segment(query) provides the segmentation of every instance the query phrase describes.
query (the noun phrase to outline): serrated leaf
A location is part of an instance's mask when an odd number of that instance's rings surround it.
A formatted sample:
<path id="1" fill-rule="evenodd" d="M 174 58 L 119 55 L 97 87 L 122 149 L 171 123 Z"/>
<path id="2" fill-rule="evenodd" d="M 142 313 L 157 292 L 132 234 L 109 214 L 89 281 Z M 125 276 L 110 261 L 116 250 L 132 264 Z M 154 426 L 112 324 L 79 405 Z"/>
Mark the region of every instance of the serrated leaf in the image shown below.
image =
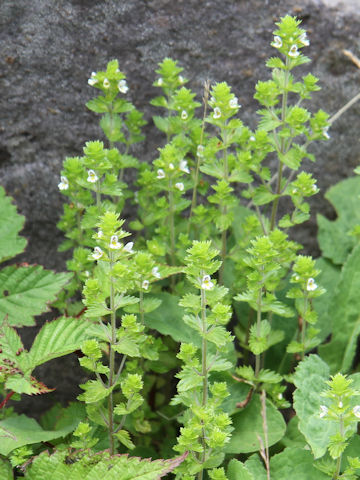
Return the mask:
<path id="1" fill-rule="evenodd" d="M 1 186 L 0 189 L 0 263 L 24 251 L 27 242 L 26 239 L 19 236 L 18 232 L 23 228 L 25 219 L 23 216 L 18 214 L 16 208 L 12 203 L 11 197 L 6 196 L 5 191 Z"/>
<path id="2" fill-rule="evenodd" d="M 331 260 L 336 264 L 343 264 L 351 250 L 357 242 L 356 237 L 347 234 L 356 226 L 360 224 L 360 211 L 359 207 L 360 185 L 360 177 L 353 177 L 337 183 L 326 192 L 325 197 L 335 208 L 337 215 L 336 220 L 331 221 L 320 215 L 317 216 L 318 228 L 318 240 L 323 256 Z"/>
<path id="3" fill-rule="evenodd" d="M 318 470 L 314 465 L 314 460 L 311 451 L 296 447 L 294 448 L 287 448 L 280 453 L 273 456 L 270 461 L 270 467 L 271 475 L 276 479 L 280 479 L 303 480 L 315 479 L 318 480 L 329 480 L 328 476 Z"/>
<path id="4" fill-rule="evenodd" d="M 258 437 L 262 437 L 264 444 L 263 419 L 261 413 L 261 403 L 259 394 L 255 394 L 252 399 L 246 407 L 238 413 L 232 416 L 234 430 L 230 441 L 225 447 L 226 453 L 233 453 L 233 454 L 254 452 L 260 450 L 260 446 Z M 285 435 L 286 425 L 282 415 L 273 405 L 269 400 L 266 400 L 266 414 L 268 429 L 268 445 L 271 446 L 278 442 Z"/>
<path id="5" fill-rule="evenodd" d="M 62 273 L 56 273 L 44 269 L 40 266 L 32 266 L 24 267 L 10 266 L 3 269 L 0 273 L 0 317 L 4 318 L 7 314 L 7 324 L 15 326 L 30 326 L 34 325 L 34 321 L 33 316 L 38 315 L 48 310 L 48 305 L 55 300 L 57 294 L 70 279 L 72 274 Z"/>
<path id="6" fill-rule="evenodd" d="M 299 419 L 299 429 L 306 439 L 312 449 L 315 458 L 319 458 L 324 455 L 330 438 L 337 430 L 336 422 L 327 421 L 320 417 L 320 405 L 323 400 L 319 394 L 327 389 L 326 383 L 330 374 L 328 365 L 316 355 L 310 355 L 300 362 L 295 371 L 293 378 L 296 389 L 293 395 L 294 401 L 294 407 Z"/>
<path id="7" fill-rule="evenodd" d="M 130 450 L 135 448 L 135 446 L 131 440 L 129 432 L 125 430 L 119 430 L 115 435 L 120 442 L 122 444 L 126 446 Z"/>
<path id="8" fill-rule="evenodd" d="M 235 459 L 232 459 L 229 463 L 227 470 L 227 476 L 228 480 L 256 480 L 253 476 L 247 469 L 243 463 Z"/>
<path id="9" fill-rule="evenodd" d="M 98 98 L 92 99 L 86 103 L 86 107 L 90 110 L 96 113 L 106 113 L 109 111 L 109 107 L 108 103 L 105 99 L 104 97 L 100 96 Z"/>
<path id="10" fill-rule="evenodd" d="M 155 310 L 161 305 L 161 301 L 159 298 L 153 297 L 147 297 L 143 299 L 142 308 L 144 313 L 149 313 Z M 125 307 L 124 310 L 128 313 L 140 313 L 140 305 L 138 301 L 136 304 L 130 305 Z"/>
<path id="11" fill-rule="evenodd" d="M 335 295 L 332 291 L 332 299 L 328 310 L 332 325 L 332 334 L 330 342 L 319 347 L 319 354 L 329 365 L 332 373 L 339 371 L 346 373 L 351 367 L 356 351 L 357 342 L 360 332 L 360 298 L 359 294 L 360 284 L 360 278 L 358 273 L 360 269 L 360 245 L 357 245 L 348 258 L 341 272 L 339 282 L 335 290 Z"/>
<path id="12" fill-rule="evenodd" d="M 118 353 L 126 355 L 128 355 L 131 357 L 138 357 L 140 356 L 140 352 L 138 343 L 134 340 L 130 338 L 124 337 L 122 337 L 120 341 L 115 345 L 113 345 L 113 349 Z"/>
<path id="13" fill-rule="evenodd" d="M 158 459 L 153 461 L 150 459 L 141 459 L 137 457 L 129 457 L 126 455 L 115 455 L 111 457 L 107 452 L 100 452 L 90 457 L 86 455 L 80 457 L 71 462 L 67 462 L 68 451 L 64 450 L 58 450 L 53 455 L 49 456 L 48 452 L 44 452 L 34 459 L 31 465 L 26 472 L 25 476 L 25 480 L 99 480 L 155 480 L 160 478 L 172 471 L 183 462 L 187 455 L 187 453 L 169 460 Z"/>
<path id="14" fill-rule="evenodd" d="M 248 460 L 245 462 L 245 466 L 248 470 L 253 476 L 255 480 L 267 480 L 267 474 L 264 466 L 263 463 L 260 459 L 260 457 L 256 454 L 250 456 Z"/>
<path id="15" fill-rule="evenodd" d="M 84 384 L 79 385 L 84 391 L 84 393 L 80 394 L 77 398 L 87 403 L 94 403 L 105 398 L 109 395 L 113 388 L 106 388 L 104 384 L 97 380 L 90 380 Z"/>
<path id="16" fill-rule="evenodd" d="M 253 204 L 259 206 L 267 204 L 271 202 L 276 198 L 279 196 L 275 194 L 274 194 L 268 190 L 265 186 L 261 185 L 255 189 L 255 193 L 253 197 Z"/>
<path id="17" fill-rule="evenodd" d="M 169 131 L 170 124 L 168 119 L 160 116 L 153 116 L 153 120 L 156 127 L 160 130 L 166 133 Z"/>
<path id="18" fill-rule="evenodd" d="M 90 323 L 82 319 L 77 319 L 66 317 L 60 317 L 59 319 L 46 323 L 41 329 L 35 339 L 28 355 L 28 368 L 30 372 L 36 367 L 52 359 L 66 355 L 80 349 L 82 344 L 89 336 L 89 329 Z"/>

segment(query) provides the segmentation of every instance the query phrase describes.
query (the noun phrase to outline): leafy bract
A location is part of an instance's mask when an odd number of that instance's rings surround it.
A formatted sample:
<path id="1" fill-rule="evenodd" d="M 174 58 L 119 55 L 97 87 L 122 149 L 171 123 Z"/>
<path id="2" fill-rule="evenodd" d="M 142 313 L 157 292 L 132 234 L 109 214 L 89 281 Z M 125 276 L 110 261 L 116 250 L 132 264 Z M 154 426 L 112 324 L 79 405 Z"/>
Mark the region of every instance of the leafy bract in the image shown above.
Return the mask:
<path id="1" fill-rule="evenodd" d="M 90 457 L 86 455 L 78 459 L 70 457 L 67 451 L 56 451 L 53 455 L 49 456 L 48 452 L 44 452 L 35 459 L 25 475 L 25 480 L 96 480 L 100 479 L 105 480 L 154 480 L 164 476 L 182 463 L 187 454 L 171 459 L 167 460 L 160 459 L 152 461 L 149 459 L 142 459 L 125 455 L 116 455 L 111 457 L 107 452 L 101 452 Z"/>
<path id="2" fill-rule="evenodd" d="M 312 450 L 315 458 L 320 458 L 325 454 L 330 436 L 336 433 L 336 427 L 335 422 L 327 421 L 319 417 L 320 409 L 320 404 L 324 402 L 323 398 L 319 394 L 328 388 L 325 383 L 328 379 L 330 374 L 328 365 L 317 355 L 311 355 L 300 362 L 297 367 L 294 376 L 294 382 L 296 389 L 293 396 L 294 400 L 294 408 L 299 419 L 299 429 L 306 439 Z"/>
<path id="3" fill-rule="evenodd" d="M 355 237 L 349 235 L 349 233 L 355 226 L 360 224 L 360 211 L 359 207 L 360 185 L 360 177 L 353 177 L 338 183 L 329 189 L 325 195 L 326 199 L 333 204 L 338 216 L 335 221 L 331 221 L 320 215 L 317 216 L 318 228 L 318 241 L 324 257 L 329 259 L 336 264 L 343 264 L 357 241 Z"/>
<path id="4" fill-rule="evenodd" d="M 328 317 L 332 322 L 332 334 L 330 342 L 319 347 L 319 354 L 328 364 L 332 373 L 339 371 L 346 373 L 351 367 L 356 350 L 357 340 L 360 333 L 360 278 L 359 274 L 360 268 L 360 245 L 357 245 L 349 256 L 342 270 L 340 279 L 334 292 L 332 292 L 332 300 L 329 306 L 329 313 Z"/>
<path id="5" fill-rule="evenodd" d="M 19 236 L 18 232 L 23 228 L 24 224 L 25 218 L 17 213 L 16 208 L 12 203 L 12 199 L 6 195 L 4 189 L 0 186 L 0 263 L 24 251 L 26 244 L 26 239 Z"/>
<path id="6" fill-rule="evenodd" d="M 232 418 L 234 430 L 231 438 L 225 449 L 226 453 L 248 453 L 260 450 L 259 436 L 265 445 L 263 426 L 263 419 L 261 413 L 261 403 L 259 395 L 255 394 L 245 409 L 235 414 Z M 268 429 L 268 445 L 271 446 L 280 440 L 285 433 L 286 425 L 281 414 L 268 399 L 266 402 L 266 414 Z"/>
<path id="7" fill-rule="evenodd" d="M 47 311 L 49 304 L 55 300 L 57 294 L 70 279 L 72 275 L 65 273 L 56 273 L 44 269 L 40 266 L 26 266 L 20 267 L 14 266 L 10 266 L 3 269 L 0 273 L 0 318 L 5 318 L 7 315 L 7 324 L 14 326 L 30 326 L 34 325 L 34 321 L 33 317 Z"/>

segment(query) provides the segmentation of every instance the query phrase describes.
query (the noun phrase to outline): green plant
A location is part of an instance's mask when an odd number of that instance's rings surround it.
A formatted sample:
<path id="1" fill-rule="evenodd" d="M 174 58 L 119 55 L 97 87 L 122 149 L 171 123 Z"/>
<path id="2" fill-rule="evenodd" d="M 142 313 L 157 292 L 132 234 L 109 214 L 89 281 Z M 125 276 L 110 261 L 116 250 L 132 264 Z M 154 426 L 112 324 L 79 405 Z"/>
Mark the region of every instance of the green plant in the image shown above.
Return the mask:
<path id="1" fill-rule="evenodd" d="M 35 367 L 48 360 L 81 349 L 79 361 L 91 377 L 81 387 L 79 401 L 66 408 L 56 406 L 41 419 L 41 426 L 31 419 L 3 409 L 0 473 L 12 479 L 12 467 L 23 468 L 25 478 L 103 478 L 158 478 L 173 470 L 176 479 L 249 480 L 328 478 L 358 479 L 357 395 L 359 390 L 356 357 L 358 326 L 358 217 L 353 214 L 358 198 L 348 201 L 350 190 L 360 191 L 358 178 L 332 188 L 328 195 L 340 213 L 336 223 L 319 217 L 319 243 L 324 256 L 317 260 L 299 253 L 302 247 L 292 240 L 292 228 L 310 218 L 309 198 L 319 192 L 315 178 L 301 169 L 303 159 L 316 160 L 310 150 L 313 141 L 328 140 L 331 121 L 323 110 L 312 113 L 305 107 L 319 87 L 311 72 L 299 79 L 296 69 L 310 60 L 302 52 L 310 43 L 297 18 L 286 16 L 279 21 L 271 44 L 278 54 L 267 61 L 272 78 L 257 83 L 255 97 L 259 104 L 257 129 L 251 130 L 239 119 L 241 105 L 228 83 L 205 84 L 202 106 L 196 99 L 178 62 L 168 58 L 159 64 L 154 85 L 163 92 L 150 103 L 166 112 L 153 118 L 155 126 L 165 135 L 152 164 L 141 163 L 131 155 L 132 144 L 142 140 L 143 116 L 126 97 L 131 92 L 116 60 L 109 61 L 106 70 L 92 73 L 88 84 L 100 93 L 86 104 L 89 109 L 101 115 L 100 126 L 106 139 L 86 142 L 84 156 L 65 159 L 58 189 L 68 198 L 59 226 L 67 237 L 60 249 L 73 249 L 73 257 L 66 263 L 73 276 L 57 274 L 56 288 L 45 292 L 36 309 L 30 310 L 25 293 L 21 305 L 12 311 L 5 298 L 0 310 L 9 316 L 1 331 L 2 380 L 7 391 L 29 394 L 46 389 L 30 377 Z M 19 326 L 19 311 L 26 325 L 63 286 L 63 290 L 54 305 L 66 315 L 44 326 L 27 352 L 13 326 Z M 126 201 L 137 211 L 125 227 L 123 210 Z M 139 170 L 133 185 L 127 184 L 129 168 Z M 46 454 L 43 443 L 51 441 L 52 452 Z M 19 228 L 14 221 L 13 245 Z M 284 417 L 279 410 L 290 409 Z M 146 461 L 134 456 L 155 458 Z"/>

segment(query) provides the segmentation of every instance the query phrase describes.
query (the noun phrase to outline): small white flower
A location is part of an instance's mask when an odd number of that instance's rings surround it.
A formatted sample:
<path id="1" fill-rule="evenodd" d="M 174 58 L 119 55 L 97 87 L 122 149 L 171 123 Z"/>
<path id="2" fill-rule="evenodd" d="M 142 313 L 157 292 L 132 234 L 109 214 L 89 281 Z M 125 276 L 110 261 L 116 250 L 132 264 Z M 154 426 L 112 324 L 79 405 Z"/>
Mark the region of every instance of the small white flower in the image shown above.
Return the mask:
<path id="1" fill-rule="evenodd" d="M 132 251 L 134 243 L 133 242 L 129 242 L 125 244 L 124 249 L 126 252 L 131 253 L 133 250 Z"/>
<path id="2" fill-rule="evenodd" d="M 103 252 L 100 247 L 96 246 L 94 249 L 94 251 L 92 255 L 92 257 L 96 260 L 100 259 L 103 255 Z"/>
<path id="3" fill-rule="evenodd" d="M 358 418 L 360 418 L 360 405 L 356 405 L 352 410 L 354 415 Z"/>
<path id="4" fill-rule="evenodd" d="M 203 158 L 204 146 L 202 145 L 198 145 L 197 148 L 197 156 L 201 158 L 202 156 Z"/>
<path id="5" fill-rule="evenodd" d="M 297 48 L 297 45 L 293 44 L 295 45 L 292 45 L 290 49 L 288 54 L 289 56 L 294 58 L 298 57 L 300 53 L 299 52 Z"/>
<path id="6" fill-rule="evenodd" d="M 128 87 L 125 79 L 123 79 L 118 82 L 118 88 L 121 93 L 126 94 L 129 89 L 129 87 Z"/>
<path id="7" fill-rule="evenodd" d="M 343 407 L 343 403 L 341 400 L 338 405 L 338 406 L 341 410 Z"/>
<path id="8" fill-rule="evenodd" d="M 98 181 L 98 177 L 95 172 L 94 170 L 89 170 L 88 172 L 88 176 L 87 181 L 91 183 L 96 183 Z"/>
<path id="9" fill-rule="evenodd" d="M 328 408 L 326 406 L 322 405 L 320 405 L 320 415 L 319 413 L 320 418 L 321 418 L 325 417 L 328 413 Z"/>
<path id="10" fill-rule="evenodd" d="M 184 79 L 183 76 L 179 75 L 178 78 L 179 81 L 182 85 L 184 83 Z"/>
<path id="11" fill-rule="evenodd" d="M 307 286 L 306 287 L 307 291 L 313 291 L 317 289 L 317 285 L 314 280 L 313 278 L 309 278 L 307 282 Z"/>
<path id="12" fill-rule="evenodd" d="M 214 109 L 213 116 L 214 119 L 217 119 L 221 117 L 221 111 L 219 107 L 215 107 Z"/>
<path id="13" fill-rule="evenodd" d="M 216 99 L 212 96 L 210 99 L 210 103 L 215 103 L 216 101 Z"/>
<path id="14" fill-rule="evenodd" d="M 249 140 L 252 142 L 255 142 L 256 140 L 255 136 L 250 136 Z"/>
<path id="15" fill-rule="evenodd" d="M 163 84 L 163 80 L 161 76 L 157 81 L 157 85 L 160 86 L 164 85 Z"/>
<path id="16" fill-rule="evenodd" d="M 214 286 L 214 284 L 211 280 L 211 277 L 208 275 L 204 275 L 202 280 L 201 289 L 207 290 L 211 290 Z"/>
<path id="17" fill-rule="evenodd" d="M 322 131 L 323 135 L 326 139 L 330 139 L 330 136 L 328 132 L 329 127 L 324 127 Z"/>
<path id="18" fill-rule="evenodd" d="M 318 190 L 317 184 L 313 184 L 311 188 L 313 192 L 317 192 Z"/>
<path id="19" fill-rule="evenodd" d="M 308 40 L 306 32 L 305 32 L 300 35 L 298 40 L 305 46 L 309 46 L 310 45 L 310 41 Z"/>
<path id="20" fill-rule="evenodd" d="M 144 280 L 142 283 L 142 288 L 145 290 L 147 290 L 149 286 L 149 282 L 148 280 Z"/>
<path id="21" fill-rule="evenodd" d="M 282 393 L 279 393 L 277 396 L 278 399 L 281 400 L 283 399 L 283 397 Z"/>
<path id="22" fill-rule="evenodd" d="M 293 188 L 292 190 L 292 194 L 297 194 L 298 193 L 298 189 L 297 188 Z"/>
<path id="23" fill-rule="evenodd" d="M 86 277 L 90 277 L 90 272 L 89 271 L 85 271 L 84 273 Z"/>
<path id="24" fill-rule="evenodd" d="M 173 169 L 175 168 L 173 163 L 170 163 L 169 165 L 169 169 L 171 170 L 175 170 Z"/>
<path id="25" fill-rule="evenodd" d="M 229 107 L 233 109 L 236 109 L 241 107 L 242 106 L 238 104 L 238 99 L 239 98 L 236 97 L 232 98 L 229 102 Z"/>
<path id="26" fill-rule="evenodd" d="M 157 172 L 157 179 L 161 179 L 165 178 L 165 173 L 163 169 L 158 169 Z"/>
<path id="27" fill-rule="evenodd" d="M 93 86 L 98 83 L 98 80 L 94 78 L 89 78 L 88 80 L 88 84 L 91 86 Z"/>
<path id="28" fill-rule="evenodd" d="M 293 277 L 295 281 L 299 281 L 300 280 L 300 276 L 296 274 L 294 274 Z"/>
<path id="29" fill-rule="evenodd" d="M 157 266 L 153 268 L 152 271 L 152 275 L 156 278 L 161 278 L 161 275 Z"/>
<path id="30" fill-rule="evenodd" d="M 67 177 L 63 176 L 61 176 L 61 181 L 58 185 L 59 191 L 66 190 L 69 188 L 69 183 Z"/>
<path id="31" fill-rule="evenodd" d="M 181 114 L 181 119 L 185 121 L 186 119 L 187 121 L 188 115 L 186 111 L 187 110 L 183 110 Z"/>
<path id="32" fill-rule="evenodd" d="M 180 171 L 185 172 L 183 173 L 188 173 L 189 175 L 190 171 L 186 160 L 181 160 L 180 163 L 179 167 Z"/>
<path id="33" fill-rule="evenodd" d="M 102 230 L 98 230 L 97 234 L 97 238 L 99 239 L 103 238 L 103 234 Z"/>
<path id="34" fill-rule="evenodd" d="M 119 68 L 118 67 L 115 71 L 115 73 L 119 74 L 120 72 Z"/>
<path id="35" fill-rule="evenodd" d="M 175 189 L 176 187 L 179 191 L 183 191 L 184 189 L 184 184 L 181 182 L 175 184 Z"/>
<path id="36" fill-rule="evenodd" d="M 111 249 L 116 249 L 116 250 L 121 248 L 121 244 L 118 240 L 118 236 L 116 235 L 112 235 L 114 236 L 111 236 L 109 247 Z"/>
<path id="37" fill-rule="evenodd" d="M 274 39 L 272 43 L 270 44 L 274 47 L 277 48 L 281 48 L 282 46 L 282 40 L 280 36 L 274 36 Z"/>
<path id="38" fill-rule="evenodd" d="M 108 79 L 106 77 L 103 82 L 103 87 L 107 89 L 110 87 L 110 83 Z"/>

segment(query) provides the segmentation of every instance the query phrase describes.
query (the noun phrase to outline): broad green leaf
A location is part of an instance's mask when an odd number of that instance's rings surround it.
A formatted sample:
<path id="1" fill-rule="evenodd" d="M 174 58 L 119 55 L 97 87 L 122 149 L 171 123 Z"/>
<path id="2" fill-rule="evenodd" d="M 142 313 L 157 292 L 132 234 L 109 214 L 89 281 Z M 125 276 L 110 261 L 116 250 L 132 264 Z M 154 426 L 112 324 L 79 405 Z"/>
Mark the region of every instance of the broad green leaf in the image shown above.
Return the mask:
<path id="1" fill-rule="evenodd" d="M 245 466 L 248 470 L 253 476 L 255 480 L 267 480 L 267 474 L 263 463 L 258 454 L 254 454 L 249 457 L 249 459 L 245 461 Z"/>
<path id="2" fill-rule="evenodd" d="M 93 99 L 92 99 L 86 103 L 86 107 L 90 110 L 96 113 L 108 113 L 109 111 L 109 102 L 105 100 L 105 98 L 101 96 L 98 97 Z"/>
<path id="3" fill-rule="evenodd" d="M 1 421 L 0 422 L 0 430 L 3 429 L 8 432 L 7 436 L 1 436 L 0 447 L 0 454 L 6 456 L 14 449 L 25 445 L 49 441 L 65 436 L 72 431 L 72 426 L 65 426 L 61 429 L 54 431 L 43 430 L 39 424 L 35 420 L 24 415 L 13 415 Z"/>
<path id="4" fill-rule="evenodd" d="M 280 453 L 272 457 L 270 463 L 270 468 L 271 476 L 275 479 L 307 480 L 311 479 L 322 480 L 328 480 L 329 477 L 314 467 L 314 458 L 310 451 L 300 448 L 294 447 L 296 448 L 287 448 Z"/>
<path id="5" fill-rule="evenodd" d="M 54 431 L 70 429 L 68 430 L 73 432 L 81 421 L 85 420 L 86 416 L 86 412 L 85 405 L 80 402 L 71 402 L 68 407 L 64 407 L 58 403 L 53 406 L 50 410 L 47 410 L 41 418 L 40 421 L 41 426 L 46 430 L 56 430 Z"/>
<path id="6" fill-rule="evenodd" d="M 24 267 L 10 266 L 3 269 L 0 273 L 0 318 L 7 316 L 7 324 L 15 326 L 30 326 L 34 325 L 34 321 L 33 317 L 42 313 L 48 310 L 48 305 L 55 300 L 57 294 L 70 279 L 72 275 L 65 273 L 56 273 L 44 269 L 40 266 L 28 266 Z"/>
<path id="7" fill-rule="evenodd" d="M 298 416 L 293 416 L 287 425 L 286 435 L 282 438 L 281 443 L 286 447 L 296 447 L 301 448 L 305 447 L 307 443 L 304 436 L 300 431 L 298 426 L 299 420 Z"/>
<path id="8" fill-rule="evenodd" d="M 97 455 L 68 458 L 69 452 L 58 450 L 53 455 L 49 456 L 48 452 L 44 452 L 34 459 L 25 476 L 25 480 L 107 480 L 157 480 L 173 470 L 183 462 L 187 454 L 167 460 L 160 459 L 152 461 L 151 459 L 142 459 L 125 455 L 116 455 L 112 457 L 106 452 L 101 452 Z"/>
<path id="9" fill-rule="evenodd" d="M 232 459 L 229 463 L 227 470 L 227 476 L 228 480 L 256 480 L 253 476 L 241 462 L 235 459 Z"/>
<path id="10" fill-rule="evenodd" d="M 233 454 L 254 452 L 260 450 L 259 436 L 264 444 L 263 419 L 261 413 L 261 403 L 259 395 L 255 394 L 247 406 L 232 417 L 234 430 L 230 441 L 225 448 L 226 453 L 233 453 Z M 268 445 L 270 446 L 276 443 L 285 435 L 286 425 L 282 415 L 273 405 L 269 400 L 266 400 L 266 414 L 268 429 Z"/>
<path id="11" fill-rule="evenodd" d="M 149 313 L 145 317 L 145 323 L 148 328 L 154 329 L 165 335 L 170 335 L 175 341 L 185 343 L 192 343 L 197 346 L 201 345 L 201 338 L 184 324 L 183 317 L 185 312 L 183 308 L 178 305 L 180 299 L 177 297 L 168 293 L 161 293 L 156 295 L 162 302 L 160 306 L 155 310 Z"/>
<path id="12" fill-rule="evenodd" d="M 81 348 L 83 341 L 89 338 L 89 329 L 90 323 L 83 319 L 78 319 L 66 317 L 61 318 L 45 324 L 41 329 L 36 337 L 30 350 L 28 360 L 29 364 L 28 368 L 32 371 L 35 367 L 55 358 L 66 355 Z"/>
<path id="13" fill-rule="evenodd" d="M 357 245 L 348 258 L 341 272 L 340 279 L 334 292 L 332 292 L 332 300 L 329 306 L 328 312 L 332 322 L 332 334 L 330 342 L 319 347 L 319 354 L 329 365 L 332 374 L 339 371 L 346 373 L 351 367 L 355 355 L 358 337 L 360 333 L 360 297 L 359 293 L 360 285 L 360 245 Z"/>
<path id="14" fill-rule="evenodd" d="M 153 119 L 154 123 L 158 129 L 166 133 L 168 132 L 170 126 L 169 121 L 167 118 L 165 118 L 158 116 L 153 116 Z"/>
<path id="15" fill-rule="evenodd" d="M 0 263 L 11 258 L 24 251 L 26 244 L 26 239 L 19 236 L 18 232 L 23 228 L 24 224 L 25 218 L 17 213 L 16 208 L 12 203 L 11 197 L 6 196 L 5 191 L 1 186 L 0 189 Z"/>
<path id="16" fill-rule="evenodd" d="M 0 476 L 1 480 L 13 480 L 13 470 L 11 465 L 8 461 L 8 460 L 0 458 Z"/>
<path id="17" fill-rule="evenodd" d="M 113 388 L 107 388 L 104 384 L 97 380 L 90 380 L 84 384 L 79 385 L 84 391 L 84 393 L 80 394 L 77 398 L 82 401 L 86 403 L 94 403 L 107 397 L 111 392 Z"/>
<path id="18" fill-rule="evenodd" d="M 130 450 L 135 448 L 135 446 L 131 440 L 129 432 L 126 430 L 120 430 L 115 434 L 120 443 L 127 447 Z"/>
<path id="19" fill-rule="evenodd" d="M 337 427 L 334 422 L 327 421 L 320 417 L 320 405 L 324 403 L 324 399 L 319 394 L 327 389 L 326 381 L 328 380 L 330 374 L 328 365 L 322 359 L 316 355 L 310 355 L 300 362 L 293 377 L 296 390 L 293 395 L 294 401 L 294 408 L 299 419 L 299 429 L 306 439 L 312 450 L 315 458 L 320 458 L 325 454 L 330 436 L 336 433 Z"/>
<path id="20" fill-rule="evenodd" d="M 316 260 L 316 269 L 320 270 L 320 274 L 316 278 L 316 283 L 327 290 L 325 293 L 319 297 L 313 299 L 313 305 L 318 317 L 316 328 L 320 330 L 320 331 L 317 335 L 322 341 L 326 339 L 332 330 L 333 322 L 333 313 L 331 309 L 335 290 L 340 278 L 341 271 L 340 268 L 324 258 L 322 257 Z"/>
<path id="21" fill-rule="evenodd" d="M 336 264 L 343 264 L 357 241 L 355 237 L 348 234 L 355 226 L 360 224 L 360 211 L 359 207 L 360 187 L 360 177 L 353 177 L 337 183 L 326 192 L 325 197 L 334 207 L 338 216 L 335 221 L 331 221 L 320 215 L 317 216 L 318 228 L 318 240 L 323 256 L 331 260 Z"/>

